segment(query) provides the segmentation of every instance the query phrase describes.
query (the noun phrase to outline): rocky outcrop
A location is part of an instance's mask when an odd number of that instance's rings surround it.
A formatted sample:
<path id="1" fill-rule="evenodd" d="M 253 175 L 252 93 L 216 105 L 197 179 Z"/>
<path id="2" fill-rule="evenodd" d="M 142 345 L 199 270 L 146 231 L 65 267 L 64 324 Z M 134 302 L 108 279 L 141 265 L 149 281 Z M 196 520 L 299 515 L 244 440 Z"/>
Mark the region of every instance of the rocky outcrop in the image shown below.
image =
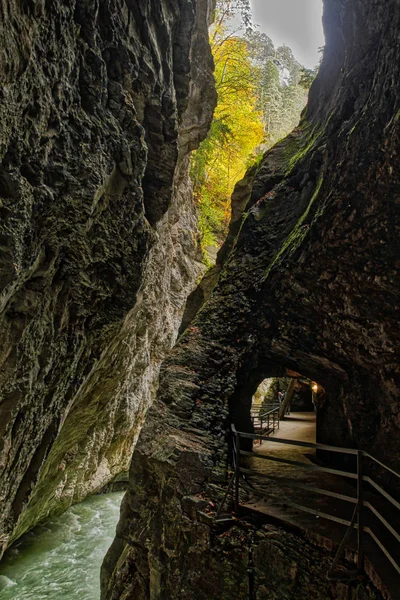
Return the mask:
<path id="1" fill-rule="evenodd" d="M 263 600 L 309 600 L 309 598 L 322 598 L 326 600 L 382 600 L 381 596 L 372 584 L 357 582 L 350 588 L 343 583 L 329 582 L 326 577 L 331 561 L 330 552 L 320 550 L 302 538 L 271 525 L 256 526 L 249 521 L 242 521 L 229 529 L 216 531 L 209 537 L 206 526 L 199 523 L 196 546 L 187 558 L 187 565 L 176 584 L 179 591 L 172 597 L 181 600 L 208 600 L 215 597 L 224 600 L 242 599 Z M 142 573 L 136 573 L 138 550 L 128 547 L 125 553 L 123 568 L 118 577 L 123 579 L 125 597 L 142 599 L 157 597 L 168 598 L 159 587 L 159 582 L 153 581 L 150 590 L 145 589 L 141 580 Z M 109 596 L 113 600 L 120 600 L 118 589 L 114 589 Z M 213 547 L 207 552 L 203 551 L 209 546 Z"/>
<path id="2" fill-rule="evenodd" d="M 188 175 L 188 154 L 206 134 L 215 103 L 207 28 L 212 2 L 183 0 L 174 2 L 115 0 L 59 2 L 1 0 L 0 5 L 0 275 L 1 291 L 0 458 L 1 548 L 38 521 L 99 489 L 126 467 L 142 421 L 156 390 L 159 365 L 175 338 L 186 298 L 202 268 L 197 247 L 195 216 Z"/>
<path id="3" fill-rule="evenodd" d="M 103 567 L 104 598 L 173 599 L 195 597 L 195 581 L 213 579 L 217 583 L 203 596 L 209 598 L 248 598 L 248 590 L 236 578 L 234 595 L 231 581 L 224 581 L 224 561 L 213 520 L 194 499 L 216 502 L 218 485 L 225 477 L 227 445 L 226 430 L 230 418 L 242 429 L 247 426 L 251 397 L 262 379 L 284 375 L 288 370 L 302 374 L 325 387 L 324 403 L 318 414 L 318 439 L 323 442 L 365 448 L 393 466 L 400 468 L 399 341 L 399 237 L 400 57 L 398 41 L 400 10 L 397 0 L 325 0 L 324 21 L 327 41 L 323 65 L 310 93 L 309 105 L 299 128 L 267 153 L 259 166 L 238 235 L 213 290 L 162 366 L 158 396 L 149 412 L 132 459 L 129 488 L 124 501 L 116 538 Z M 280 597 L 330 597 L 315 585 L 317 575 L 310 574 L 315 592 L 306 595 L 304 587 Z M 287 572 L 285 556 L 272 553 L 276 572 Z M 215 552 L 222 561 L 209 562 Z M 241 560 L 232 559 L 240 572 Z M 275 585 L 274 572 L 267 579 Z M 264 598 L 259 588 L 256 598 Z"/>

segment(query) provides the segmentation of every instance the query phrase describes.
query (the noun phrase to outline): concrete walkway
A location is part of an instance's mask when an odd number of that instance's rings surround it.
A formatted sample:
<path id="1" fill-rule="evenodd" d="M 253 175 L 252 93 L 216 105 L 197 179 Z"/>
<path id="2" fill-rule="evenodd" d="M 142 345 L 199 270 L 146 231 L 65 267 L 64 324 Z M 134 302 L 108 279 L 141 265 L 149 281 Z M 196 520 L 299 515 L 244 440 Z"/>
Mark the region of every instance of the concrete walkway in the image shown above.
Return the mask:
<path id="1" fill-rule="evenodd" d="M 290 439 L 300 441 L 315 443 L 316 439 L 316 416 L 315 412 L 293 412 L 280 421 L 280 426 L 273 435 L 273 438 Z M 264 449 L 266 446 L 272 449 L 278 445 L 271 442 L 263 442 L 260 449 Z M 299 447 L 292 446 L 293 451 Z"/>
<path id="2" fill-rule="evenodd" d="M 297 525 L 306 524 L 310 526 L 315 523 L 316 517 L 312 515 L 308 515 L 289 506 L 288 501 L 295 502 L 325 512 L 332 505 L 326 497 L 293 488 L 290 483 L 299 483 L 329 490 L 337 490 L 338 484 L 337 477 L 324 473 L 303 469 L 299 466 L 266 460 L 261 460 L 257 457 L 268 456 L 279 459 L 292 460 L 311 465 L 315 460 L 315 450 L 297 446 L 277 443 L 263 440 L 262 444 L 255 443 L 253 449 L 256 455 L 245 459 L 243 466 L 254 471 L 254 475 L 249 475 L 247 479 L 250 489 L 250 497 L 246 505 L 280 518 Z M 316 422 L 315 413 L 293 413 L 281 421 L 280 427 L 271 438 L 276 439 L 284 439 L 315 443 L 316 433 Z M 340 516 L 336 505 L 333 514 L 350 521 L 354 507 L 350 503 L 346 506 L 340 506 Z M 355 489 L 350 485 L 345 487 L 348 495 L 355 497 Z M 278 481 L 269 480 L 265 475 L 275 477 Z M 347 484 L 341 480 L 340 485 Z"/>
<path id="3" fill-rule="evenodd" d="M 261 513 L 274 521 L 278 521 L 302 531 L 311 540 L 330 550 L 336 550 L 348 527 L 324 518 L 321 514 L 317 516 L 304 512 L 292 505 L 296 504 L 334 516 L 339 519 L 350 521 L 356 504 L 294 487 L 294 484 L 306 485 L 356 498 L 356 482 L 333 474 L 304 469 L 300 466 L 267 460 L 261 458 L 266 456 L 299 462 L 305 465 L 312 465 L 316 463 L 315 450 L 271 441 L 263 441 L 261 445 L 257 443 L 253 446 L 254 455 L 244 458 L 243 467 L 252 471 L 252 475 L 247 473 L 241 496 L 241 503 L 245 509 Z M 393 586 L 398 589 L 399 577 L 392 567 L 370 541 L 368 536 L 366 547 L 366 570 L 368 574 L 386 598 L 395 598 L 390 590 Z M 280 422 L 280 427 L 271 438 L 292 440 L 315 443 L 316 431 L 316 413 L 293 413 Z M 353 532 L 347 545 L 347 555 L 349 559 L 354 559 L 357 546 L 356 532 Z M 277 478 L 273 480 L 268 477 Z"/>
<path id="4" fill-rule="evenodd" d="M 261 460 L 257 457 L 269 456 L 275 458 L 296 461 L 309 465 L 315 463 L 315 450 L 297 446 L 263 441 L 262 444 L 255 443 L 253 449 L 256 455 L 245 459 L 243 467 L 252 470 L 254 474 L 247 477 L 250 496 L 245 506 L 251 507 L 296 525 L 314 526 L 317 517 L 305 513 L 289 506 L 288 501 L 307 506 L 333 515 L 350 521 L 354 508 L 349 502 L 334 506 L 329 498 L 292 487 L 290 483 L 299 483 L 332 491 L 338 491 L 338 478 L 329 474 L 303 469 L 299 466 L 266 460 Z M 284 439 L 315 443 L 316 433 L 316 422 L 315 413 L 293 413 L 281 421 L 280 427 L 271 438 L 277 439 Z M 354 487 L 340 479 L 341 493 L 345 493 L 352 497 L 356 496 Z M 278 481 L 271 480 L 263 476 L 274 476 Z M 318 529 L 321 530 L 320 523 L 317 523 Z"/>

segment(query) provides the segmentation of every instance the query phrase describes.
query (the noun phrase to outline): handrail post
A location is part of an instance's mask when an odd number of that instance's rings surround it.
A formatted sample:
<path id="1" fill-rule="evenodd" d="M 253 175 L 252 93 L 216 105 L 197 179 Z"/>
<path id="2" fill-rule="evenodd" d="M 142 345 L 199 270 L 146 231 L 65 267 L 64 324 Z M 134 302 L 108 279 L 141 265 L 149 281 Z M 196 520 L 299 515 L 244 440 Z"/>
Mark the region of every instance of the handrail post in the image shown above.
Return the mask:
<path id="1" fill-rule="evenodd" d="M 260 419 L 260 432 L 262 436 L 263 434 L 263 417 L 261 414 Z M 262 439 L 258 440 L 260 441 L 260 447 L 262 444 Z"/>
<path id="2" fill-rule="evenodd" d="M 364 524 L 363 503 L 363 490 L 362 479 L 363 475 L 362 470 L 362 451 L 358 450 L 357 455 L 357 521 L 358 525 L 357 538 L 357 570 L 362 573 L 364 567 L 363 528 Z"/>
<path id="3" fill-rule="evenodd" d="M 234 504 L 236 516 L 239 514 L 239 504 L 240 506 L 239 497 L 239 488 L 240 466 L 240 434 L 236 430 L 235 434 L 236 444 L 236 453 L 235 476 L 235 499 Z"/>
<path id="4" fill-rule="evenodd" d="M 277 426 L 279 430 L 280 427 L 280 420 L 279 411 L 279 407 L 277 410 L 277 421 L 278 425 Z"/>

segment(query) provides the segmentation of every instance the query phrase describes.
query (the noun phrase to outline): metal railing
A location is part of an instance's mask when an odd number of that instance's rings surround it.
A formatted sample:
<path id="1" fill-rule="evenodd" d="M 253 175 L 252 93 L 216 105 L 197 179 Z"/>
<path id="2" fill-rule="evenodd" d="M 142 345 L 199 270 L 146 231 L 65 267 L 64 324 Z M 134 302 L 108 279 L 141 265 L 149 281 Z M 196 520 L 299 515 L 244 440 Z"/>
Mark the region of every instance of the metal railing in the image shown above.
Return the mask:
<path id="1" fill-rule="evenodd" d="M 234 507 L 236 514 L 240 514 L 240 482 L 242 474 L 251 475 L 277 481 L 281 486 L 287 484 L 294 488 L 309 491 L 320 496 L 325 496 L 353 504 L 354 508 L 351 520 L 345 519 L 309 506 L 304 506 L 285 497 L 284 504 L 304 512 L 347 526 L 347 530 L 340 544 L 327 575 L 332 580 L 349 580 L 357 577 L 364 567 L 365 536 L 367 533 L 384 554 L 400 576 L 400 566 L 387 544 L 382 541 L 382 533 L 389 532 L 389 538 L 399 544 L 400 536 L 389 515 L 383 516 L 376 506 L 376 500 L 382 498 L 397 510 L 400 524 L 400 503 L 365 472 L 365 459 L 370 460 L 381 469 L 400 480 L 400 474 L 395 471 L 365 451 L 320 444 L 291 440 L 266 437 L 258 434 L 251 434 L 237 431 L 232 424 L 233 444 L 233 470 L 226 493 L 217 513 L 218 517 L 234 483 Z M 300 467 L 304 469 L 328 474 L 352 480 L 357 484 L 356 495 L 352 496 L 310 485 L 245 468 L 241 464 L 241 458 L 244 456 Z M 356 459 L 356 472 L 352 472 L 274 456 L 256 453 L 241 449 L 241 439 L 267 441 L 279 444 L 285 444 L 351 456 Z M 347 542 L 353 530 L 357 530 L 357 571 L 334 572 L 346 547 Z M 367 510 L 380 522 L 380 529 L 373 522 L 373 518 L 368 518 Z M 366 486 L 370 486 L 374 493 L 367 490 Z"/>
<path id="2" fill-rule="evenodd" d="M 278 405 L 272 404 L 268 406 L 263 405 L 259 407 L 252 407 L 250 415 L 252 420 L 255 433 L 262 437 L 267 436 L 275 431 L 275 429 L 279 428 L 279 414 L 280 406 Z M 260 444 L 262 444 L 262 439 L 260 439 Z"/>

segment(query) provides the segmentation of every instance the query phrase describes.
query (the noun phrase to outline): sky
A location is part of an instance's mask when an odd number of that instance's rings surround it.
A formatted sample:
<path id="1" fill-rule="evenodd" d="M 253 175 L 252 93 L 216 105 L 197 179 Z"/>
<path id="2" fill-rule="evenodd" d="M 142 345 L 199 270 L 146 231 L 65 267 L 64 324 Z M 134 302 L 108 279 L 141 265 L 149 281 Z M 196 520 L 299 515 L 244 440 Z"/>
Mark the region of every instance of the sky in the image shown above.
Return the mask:
<path id="1" fill-rule="evenodd" d="M 323 46 L 325 42 L 322 27 L 322 0 L 251 0 L 254 24 L 259 24 L 259 31 L 267 34 L 272 40 L 276 48 L 284 43 L 291 48 L 296 58 L 300 63 L 308 68 L 312 68 L 318 64 L 319 60 L 318 47 Z"/>

